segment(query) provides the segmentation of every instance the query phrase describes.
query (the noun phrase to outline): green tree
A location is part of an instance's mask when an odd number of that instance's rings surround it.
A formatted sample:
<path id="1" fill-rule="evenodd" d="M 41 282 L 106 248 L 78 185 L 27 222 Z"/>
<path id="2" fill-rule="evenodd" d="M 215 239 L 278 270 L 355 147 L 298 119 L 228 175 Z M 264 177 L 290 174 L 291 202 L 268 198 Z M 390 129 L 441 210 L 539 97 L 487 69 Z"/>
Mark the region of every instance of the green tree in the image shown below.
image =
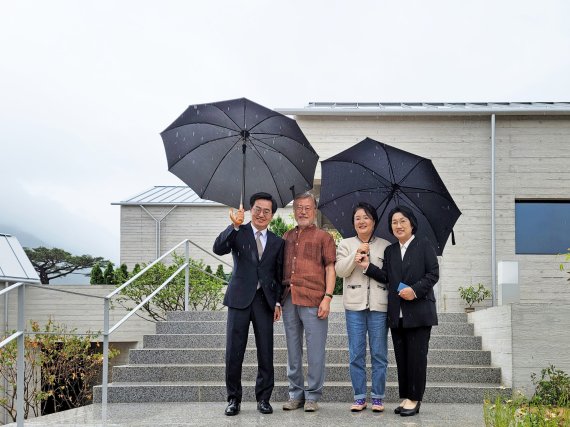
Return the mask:
<path id="1" fill-rule="evenodd" d="M 279 216 L 275 216 L 271 221 L 268 228 L 272 232 L 279 237 L 281 237 L 289 230 L 295 227 L 295 225 L 291 223 L 288 223 Z"/>
<path id="2" fill-rule="evenodd" d="M 90 280 L 90 284 L 94 285 L 103 284 L 104 280 L 103 271 L 102 271 L 99 263 L 96 263 L 93 267 L 91 271 Z"/>
<path id="3" fill-rule="evenodd" d="M 23 248 L 35 269 L 38 273 L 42 284 L 49 284 L 50 280 L 65 276 L 80 270 L 93 268 L 96 263 L 104 263 L 108 261 L 101 257 L 94 257 L 90 255 L 84 255 L 76 256 L 60 248 L 48 248 L 42 246 L 35 248 Z"/>
<path id="4" fill-rule="evenodd" d="M 222 264 L 219 264 L 215 273 L 215 277 L 216 276 L 224 280 L 228 279 L 224 271 L 223 266 Z"/>
<path id="5" fill-rule="evenodd" d="M 210 274 L 213 274 L 212 267 L 211 269 L 210 265 L 207 265 L 204 270 L 206 272 Z"/>
<path id="6" fill-rule="evenodd" d="M 190 259 L 189 280 L 189 307 L 194 310 L 216 310 L 220 308 L 223 297 L 222 289 L 224 284 L 219 278 L 209 276 L 205 272 L 206 267 L 203 262 Z M 140 303 L 186 262 L 184 258 L 174 253 L 172 264 L 168 265 L 158 262 L 130 285 L 123 289 L 117 303 L 125 307 L 132 307 L 133 302 L 138 305 Z M 184 298 L 185 276 L 182 271 L 162 290 L 148 303 L 141 309 L 146 316 L 137 314 L 141 317 L 157 321 L 166 319 L 166 312 L 184 310 Z"/>
<path id="7" fill-rule="evenodd" d="M 103 274 L 104 278 L 104 283 L 107 284 L 115 284 L 114 279 L 115 278 L 114 271 L 114 266 L 112 262 L 109 262 L 107 265 Z"/>
<path id="8" fill-rule="evenodd" d="M 120 285 L 126 282 L 129 278 L 129 274 L 127 265 L 124 263 L 122 263 L 119 268 L 114 271 L 114 284 Z"/>
<path id="9" fill-rule="evenodd" d="M 130 277 L 133 277 L 141 271 L 141 267 L 139 263 L 136 263 L 131 273 L 130 272 Z"/>

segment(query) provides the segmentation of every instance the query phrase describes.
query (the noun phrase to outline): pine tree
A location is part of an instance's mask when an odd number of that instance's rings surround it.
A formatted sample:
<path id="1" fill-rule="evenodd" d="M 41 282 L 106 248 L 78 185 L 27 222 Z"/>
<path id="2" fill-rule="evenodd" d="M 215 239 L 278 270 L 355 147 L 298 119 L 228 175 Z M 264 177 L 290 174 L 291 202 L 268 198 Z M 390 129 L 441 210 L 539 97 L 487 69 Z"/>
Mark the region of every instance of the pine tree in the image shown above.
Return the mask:
<path id="1" fill-rule="evenodd" d="M 107 265 L 103 274 L 104 279 L 104 283 L 110 285 L 115 284 L 114 271 L 114 266 L 112 262 L 109 262 Z"/>
<path id="2" fill-rule="evenodd" d="M 215 275 L 220 278 L 226 280 L 226 275 L 224 271 L 223 266 L 222 264 L 219 264 L 216 271 Z"/>
<path id="3" fill-rule="evenodd" d="M 124 283 L 128 280 L 129 276 L 128 268 L 126 264 L 122 263 L 119 268 L 114 271 L 114 284 L 120 285 Z"/>
<path id="4" fill-rule="evenodd" d="M 93 267 L 91 271 L 90 278 L 90 284 L 95 285 L 102 284 L 104 281 L 104 277 L 99 263 L 96 263 Z"/>

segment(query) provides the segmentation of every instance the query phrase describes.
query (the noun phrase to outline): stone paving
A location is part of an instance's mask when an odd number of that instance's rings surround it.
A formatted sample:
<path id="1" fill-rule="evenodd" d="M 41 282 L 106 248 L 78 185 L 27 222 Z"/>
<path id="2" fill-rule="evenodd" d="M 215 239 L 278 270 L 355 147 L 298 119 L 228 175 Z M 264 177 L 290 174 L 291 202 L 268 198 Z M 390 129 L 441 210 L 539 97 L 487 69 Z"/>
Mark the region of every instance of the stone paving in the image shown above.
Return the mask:
<path id="1" fill-rule="evenodd" d="M 306 413 L 301 410 L 285 411 L 281 409 L 282 403 L 277 402 L 273 403 L 274 413 L 269 415 L 262 415 L 257 411 L 255 402 L 244 402 L 239 415 L 232 417 L 224 416 L 225 402 L 214 402 L 210 403 L 160 403 L 108 404 L 106 423 L 101 421 L 101 405 L 97 404 L 25 421 L 25 426 L 76 426 L 141 427 L 162 426 L 166 427 L 191 426 L 217 427 L 222 426 L 260 426 L 272 423 L 281 427 L 302 427 L 325 426 L 329 427 L 358 426 L 418 427 L 465 427 L 484 426 L 482 404 L 425 404 L 418 415 L 411 417 L 402 417 L 393 413 L 396 403 L 388 403 L 386 412 L 377 414 L 368 409 L 358 413 L 350 413 L 348 403 L 335 403 L 327 402 L 321 403 L 319 411 L 312 413 Z M 15 423 L 7 425 L 15 426 Z"/>

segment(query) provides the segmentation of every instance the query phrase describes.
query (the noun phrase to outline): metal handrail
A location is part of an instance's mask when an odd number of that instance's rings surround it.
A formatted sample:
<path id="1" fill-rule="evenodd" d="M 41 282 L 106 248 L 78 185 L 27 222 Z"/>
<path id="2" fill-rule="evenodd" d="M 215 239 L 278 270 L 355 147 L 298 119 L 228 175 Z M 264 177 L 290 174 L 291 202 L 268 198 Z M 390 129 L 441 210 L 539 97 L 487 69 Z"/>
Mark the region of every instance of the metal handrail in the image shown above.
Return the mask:
<path id="1" fill-rule="evenodd" d="M 209 276 L 220 280 L 227 284 L 227 281 L 219 277 L 204 271 L 198 266 L 191 264 L 189 256 L 189 245 L 191 244 L 208 254 L 219 261 L 231 267 L 231 265 L 207 251 L 189 239 L 185 239 L 147 266 L 136 275 L 107 295 L 104 300 L 104 322 L 103 345 L 103 367 L 101 400 L 102 402 L 102 420 L 106 419 L 108 398 L 109 344 L 109 340 L 110 334 L 116 330 L 129 318 L 137 311 L 146 304 L 157 294 L 163 289 L 184 269 L 185 271 L 185 287 L 184 308 L 185 312 L 189 310 L 189 267 L 199 269 Z M 109 314 L 110 300 L 122 290 L 132 283 L 143 274 L 168 255 L 183 244 L 185 245 L 185 263 L 164 282 L 141 302 L 137 306 L 132 309 L 111 328 L 109 324 Z"/>
<path id="2" fill-rule="evenodd" d="M 109 336 L 142 307 L 164 288 L 184 269 L 185 273 L 185 311 L 189 310 L 189 267 L 200 269 L 204 274 L 222 281 L 227 284 L 226 280 L 202 270 L 199 266 L 191 264 L 189 256 L 189 245 L 191 244 L 227 266 L 232 266 L 188 239 L 185 239 L 150 264 L 122 285 L 103 297 L 41 286 L 37 285 L 32 282 L 22 281 L 0 290 L 0 296 L 18 289 L 18 307 L 17 330 L 11 335 L 0 342 L 0 348 L 18 339 L 16 408 L 17 412 L 16 421 L 18 427 L 24 426 L 24 347 L 26 334 L 35 334 L 35 332 L 26 332 L 24 319 L 25 305 L 25 285 L 51 291 L 67 293 L 104 300 L 103 364 L 102 405 L 102 420 L 106 420 L 107 409 Z M 143 274 L 183 244 L 185 245 L 185 263 L 163 283 L 128 313 L 111 328 L 109 323 L 110 300 L 122 290 L 131 284 Z M 68 335 L 85 335 L 80 333 L 71 333 Z M 3 308 L 7 310 L 7 306 Z"/>

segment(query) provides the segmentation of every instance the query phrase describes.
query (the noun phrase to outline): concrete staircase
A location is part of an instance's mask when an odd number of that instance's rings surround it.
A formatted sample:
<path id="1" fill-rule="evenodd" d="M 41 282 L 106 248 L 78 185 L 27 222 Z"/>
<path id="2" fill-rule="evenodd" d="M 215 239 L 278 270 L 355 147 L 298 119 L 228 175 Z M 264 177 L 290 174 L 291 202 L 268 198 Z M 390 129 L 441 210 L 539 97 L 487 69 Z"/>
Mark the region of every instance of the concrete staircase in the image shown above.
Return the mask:
<path id="1" fill-rule="evenodd" d="M 214 312 L 176 312 L 168 313 L 167 321 L 156 323 L 156 335 L 144 336 L 143 348 L 129 351 L 129 365 L 113 367 L 113 381 L 108 388 L 108 401 L 112 403 L 226 401 L 224 376 L 226 311 Z M 433 328 L 428 357 L 427 389 L 423 400 L 438 403 L 481 403 L 486 396 L 492 398 L 498 394 L 511 395 L 511 390 L 500 386 L 501 376 L 500 368 L 490 367 L 490 352 L 481 350 L 481 338 L 473 336 L 473 326 L 467 323 L 467 316 L 462 313 L 439 313 L 439 326 Z M 353 397 L 348 368 L 348 349 L 344 313 L 332 311 L 329 323 L 326 376 L 323 401 L 351 402 Z M 271 401 L 284 401 L 288 399 L 286 371 L 287 355 L 282 320 L 275 325 L 275 387 Z M 257 368 L 253 332 L 250 328 L 250 337 L 244 360 L 243 373 L 244 400 L 255 401 L 254 386 Z M 386 401 L 398 402 L 397 375 L 391 337 L 388 337 L 389 349 L 389 363 L 386 393 Z M 101 387 L 95 387 L 93 400 L 101 402 Z"/>

